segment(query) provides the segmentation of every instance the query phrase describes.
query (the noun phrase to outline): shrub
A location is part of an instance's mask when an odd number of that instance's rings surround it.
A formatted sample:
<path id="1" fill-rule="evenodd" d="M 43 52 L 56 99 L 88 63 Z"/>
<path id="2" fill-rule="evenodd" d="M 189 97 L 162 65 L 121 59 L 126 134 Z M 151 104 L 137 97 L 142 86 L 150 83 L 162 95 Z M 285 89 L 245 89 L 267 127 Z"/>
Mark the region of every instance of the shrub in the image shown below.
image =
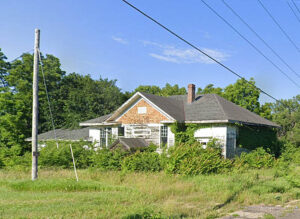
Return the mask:
<path id="1" fill-rule="evenodd" d="M 22 148 L 19 146 L 12 146 L 11 148 L 3 147 L 0 148 L 0 168 L 18 168 L 29 167 L 31 164 L 31 153 L 27 152 L 26 153 L 22 155 Z"/>
<path id="2" fill-rule="evenodd" d="M 144 151 L 144 152 L 137 151 L 137 152 L 127 157 L 125 157 L 122 163 L 122 169 L 124 170 L 135 171 L 154 172 L 161 171 L 163 168 L 159 154 L 155 152 L 148 152 Z"/>
<path id="3" fill-rule="evenodd" d="M 272 155 L 268 153 L 262 148 L 258 148 L 252 151 L 253 152 L 247 153 L 243 152 L 240 157 L 236 157 L 235 159 L 234 166 L 239 169 L 244 168 L 252 168 L 256 169 L 273 167 L 273 166 L 275 163 L 275 159 Z"/>
<path id="4" fill-rule="evenodd" d="M 92 159 L 92 166 L 98 168 L 102 170 L 121 170 L 121 164 L 124 157 L 128 155 L 128 152 L 121 150 L 117 150 L 111 151 L 107 149 L 100 149 L 102 150 L 98 150 L 93 154 Z"/>
<path id="5" fill-rule="evenodd" d="M 87 144 L 85 143 L 87 142 L 61 142 L 60 141 L 58 149 L 55 142 L 47 142 L 45 147 L 43 147 L 40 151 L 39 164 L 43 167 L 54 167 L 71 168 L 73 165 L 72 157 L 70 149 L 70 145 L 71 143 L 72 147 L 74 158 L 76 165 L 77 168 L 84 168 L 88 167 L 91 163 L 91 156 L 94 152 L 91 145 L 86 148 L 82 147 Z"/>
<path id="6" fill-rule="evenodd" d="M 223 158 L 221 153 L 221 149 L 217 149 L 213 147 L 207 147 L 205 150 L 200 143 L 196 142 L 190 145 L 186 144 L 177 145 L 173 150 L 170 155 L 169 161 L 166 167 L 166 171 L 169 173 L 181 174 L 186 175 L 193 175 L 214 173 L 218 173 L 223 172 L 227 170 L 231 167 L 231 161 Z"/>

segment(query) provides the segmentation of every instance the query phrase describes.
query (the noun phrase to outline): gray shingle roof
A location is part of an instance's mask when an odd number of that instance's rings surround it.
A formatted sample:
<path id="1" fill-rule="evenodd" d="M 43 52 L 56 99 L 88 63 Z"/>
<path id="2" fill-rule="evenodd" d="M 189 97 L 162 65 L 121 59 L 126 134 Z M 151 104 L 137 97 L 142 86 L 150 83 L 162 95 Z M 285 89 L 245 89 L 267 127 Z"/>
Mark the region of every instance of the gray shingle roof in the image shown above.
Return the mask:
<path id="1" fill-rule="evenodd" d="M 267 126 L 278 127 L 278 125 L 268 120 L 263 118 L 258 115 L 231 102 L 215 94 L 209 94 L 197 95 L 194 102 L 190 104 L 187 103 L 187 95 L 178 95 L 166 97 L 158 96 L 151 94 L 141 92 L 139 93 L 149 100 L 158 107 L 177 121 L 182 122 L 190 122 L 209 123 L 226 122 L 233 123 L 237 122 L 247 124 Z M 103 122 L 113 114 L 111 114 L 83 122 L 86 123 L 99 123 Z"/>
<path id="2" fill-rule="evenodd" d="M 73 129 L 75 130 L 61 129 L 56 129 L 56 136 L 57 140 L 69 140 L 73 141 L 82 140 L 88 141 L 89 139 L 89 127 L 85 127 L 87 128 Z M 55 138 L 54 131 L 52 130 L 38 135 L 38 141 L 55 140 Z M 28 141 L 31 141 L 31 137 L 24 140 Z"/>
<path id="3" fill-rule="evenodd" d="M 120 144 L 125 147 L 125 149 L 129 150 L 132 149 L 143 148 L 149 146 L 149 143 L 147 142 L 142 138 L 119 138 L 111 145 L 110 149 L 114 149 L 116 146 Z"/>
<path id="4" fill-rule="evenodd" d="M 153 103 L 165 112 L 176 120 L 179 121 L 184 121 L 184 105 L 182 101 L 177 99 L 173 98 L 158 96 L 155 95 L 142 92 L 139 92 L 143 95 Z"/>
<path id="5" fill-rule="evenodd" d="M 104 115 L 93 119 L 82 122 L 79 124 L 88 124 L 92 123 L 90 124 L 95 123 L 102 123 L 112 115 L 112 113 L 110 114 Z"/>
<path id="6" fill-rule="evenodd" d="M 204 122 L 215 121 L 225 121 L 233 123 L 238 122 L 247 124 L 268 126 L 279 127 L 278 125 L 268 120 L 261 117 L 260 116 L 221 97 L 216 94 L 212 94 L 196 95 L 194 103 L 189 104 L 187 102 L 187 95 L 178 95 L 167 97 L 156 96 L 151 94 L 142 93 L 143 95 L 179 122 L 184 121 Z"/>

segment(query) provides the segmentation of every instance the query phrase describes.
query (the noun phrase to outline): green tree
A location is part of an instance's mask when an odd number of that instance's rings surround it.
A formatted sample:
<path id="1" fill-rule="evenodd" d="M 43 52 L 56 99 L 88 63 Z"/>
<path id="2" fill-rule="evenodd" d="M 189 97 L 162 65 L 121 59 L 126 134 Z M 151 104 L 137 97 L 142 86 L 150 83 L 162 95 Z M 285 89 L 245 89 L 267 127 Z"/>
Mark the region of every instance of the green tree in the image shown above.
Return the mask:
<path id="1" fill-rule="evenodd" d="M 186 94 L 186 89 L 183 87 L 180 88 L 178 84 L 173 85 L 173 86 L 168 83 L 167 82 L 165 86 L 161 88 L 158 86 L 152 85 L 154 86 L 146 85 L 141 85 L 134 90 L 131 94 L 132 95 L 136 93 L 137 92 L 143 92 L 160 96 L 167 96 L 178 95 L 182 95 Z"/>
<path id="2" fill-rule="evenodd" d="M 220 95 L 218 96 L 222 96 L 224 95 L 223 93 L 223 89 L 219 87 L 217 87 L 215 88 L 213 84 L 209 84 L 203 89 L 199 87 L 197 91 L 197 94 L 210 94 L 212 93 Z"/>
<path id="3" fill-rule="evenodd" d="M 79 122 L 101 116 L 110 113 L 122 104 L 124 100 L 124 96 L 116 85 L 116 80 L 111 80 L 105 79 L 93 80 L 89 75 L 85 76 L 80 75 L 75 73 L 72 73 L 64 77 L 60 83 L 59 86 L 54 95 L 56 100 L 54 104 L 56 115 L 55 115 L 58 120 L 59 126 L 68 127 L 77 127 Z"/>
<path id="4" fill-rule="evenodd" d="M 253 86 L 249 84 L 246 80 L 242 79 L 238 79 L 235 83 L 228 86 L 224 89 L 224 97 L 228 100 L 238 105 L 258 114 L 261 112 L 260 107 L 259 99 L 260 93 L 260 91 Z M 255 85 L 255 81 L 252 77 L 249 81 L 251 84 Z"/>
<path id="5" fill-rule="evenodd" d="M 5 78 L 5 77 L 7 74 L 8 70 L 10 66 L 10 63 L 6 61 L 7 58 L 1 50 L 1 47 L 0 49 L 0 88 L 5 87 L 7 84 Z"/>
<path id="6" fill-rule="evenodd" d="M 181 87 L 181 89 L 177 84 L 173 85 L 173 86 L 168 83 L 166 83 L 165 87 L 162 88 L 161 91 L 160 95 L 163 96 L 181 95 L 185 95 L 187 91 L 186 91 L 185 87 Z"/>
<path id="7" fill-rule="evenodd" d="M 300 146 L 300 95 L 297 95 L 297 96 L 287 100 L 281 100 L 281 102 L 277 102 L 272 104 L 271 106 L 272 110 L 272 115 L 273 121 L 280 125 L 282 127 L 281 128 L 278 133 L 279 133 L 279 137 L 283 138 L 289 141 L 298 146 Z"/>

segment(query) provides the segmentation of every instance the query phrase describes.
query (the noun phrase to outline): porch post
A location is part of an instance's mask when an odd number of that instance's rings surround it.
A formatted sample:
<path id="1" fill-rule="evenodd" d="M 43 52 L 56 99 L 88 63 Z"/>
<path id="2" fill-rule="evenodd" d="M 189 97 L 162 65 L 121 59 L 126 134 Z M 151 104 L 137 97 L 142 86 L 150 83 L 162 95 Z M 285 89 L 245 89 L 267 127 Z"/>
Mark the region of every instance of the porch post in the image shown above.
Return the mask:
<path id="1" fill-rule="evenodd" d="M 108 129 L 105 128 L 104 131 L 105 129 L 105 133 L 106 143 L 106 147 L 108 147 Z"/>

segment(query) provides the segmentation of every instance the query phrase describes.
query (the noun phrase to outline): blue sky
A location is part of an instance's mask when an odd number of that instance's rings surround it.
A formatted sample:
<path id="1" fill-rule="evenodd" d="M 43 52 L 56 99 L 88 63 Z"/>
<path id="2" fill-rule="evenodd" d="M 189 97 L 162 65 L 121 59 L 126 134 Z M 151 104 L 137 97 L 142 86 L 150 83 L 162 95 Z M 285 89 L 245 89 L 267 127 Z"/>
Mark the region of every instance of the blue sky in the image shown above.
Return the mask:
<path id="1" fill-rule="evenodd" d="M 54 0 L 48 1 L 26 0 L 11 0 L 2 2 L 0 17 L 1 22 L 0 35 L 0 47 L 10 60 L 33 48 L 35 28 L 41 28 L 41 51 L 45 54 L 52 54 L 60 58 L 63 69 L 69 73 L 74 72 L 82 74 L 89 74 L 96 79 L 100 77 L 118 80 L 117 85 L 124 91 L 131 91 L 139 85 L 156 85 L 163 86 L 167 83 L 180 85 L 186 87 L 188 83 L 193 83 L 202 88 L 208 84 L 223 87 L 236 81 L 237 77 L 200 55 L 187 45 L 177 39 L 126 5 L 120 0 Z M 290 98 L 300 93 L 299 89 L 293 84 L 218 18 L 199 0 L 182 1 L 178 0 L 128 0 L 133 4 L 216 58 L 248 79 L 254 76 L 257 85 L 277 98 Z M 300 74 L 300 54 L 283 35 L 261 7 L 256 0 L 225 0 Z M 285 0 L 261 0 L 294 41 L 300 48 L 300 24 L 288 6 Z M 224 5 L 221 0 L 205 0 L 262 51 L 300 85 L 300 80 L 267 49 Z M 272 100 L 262 95 L 263 102 Z M 300 8 L 300 0 L 295 0 L 296 5 Z"/>

